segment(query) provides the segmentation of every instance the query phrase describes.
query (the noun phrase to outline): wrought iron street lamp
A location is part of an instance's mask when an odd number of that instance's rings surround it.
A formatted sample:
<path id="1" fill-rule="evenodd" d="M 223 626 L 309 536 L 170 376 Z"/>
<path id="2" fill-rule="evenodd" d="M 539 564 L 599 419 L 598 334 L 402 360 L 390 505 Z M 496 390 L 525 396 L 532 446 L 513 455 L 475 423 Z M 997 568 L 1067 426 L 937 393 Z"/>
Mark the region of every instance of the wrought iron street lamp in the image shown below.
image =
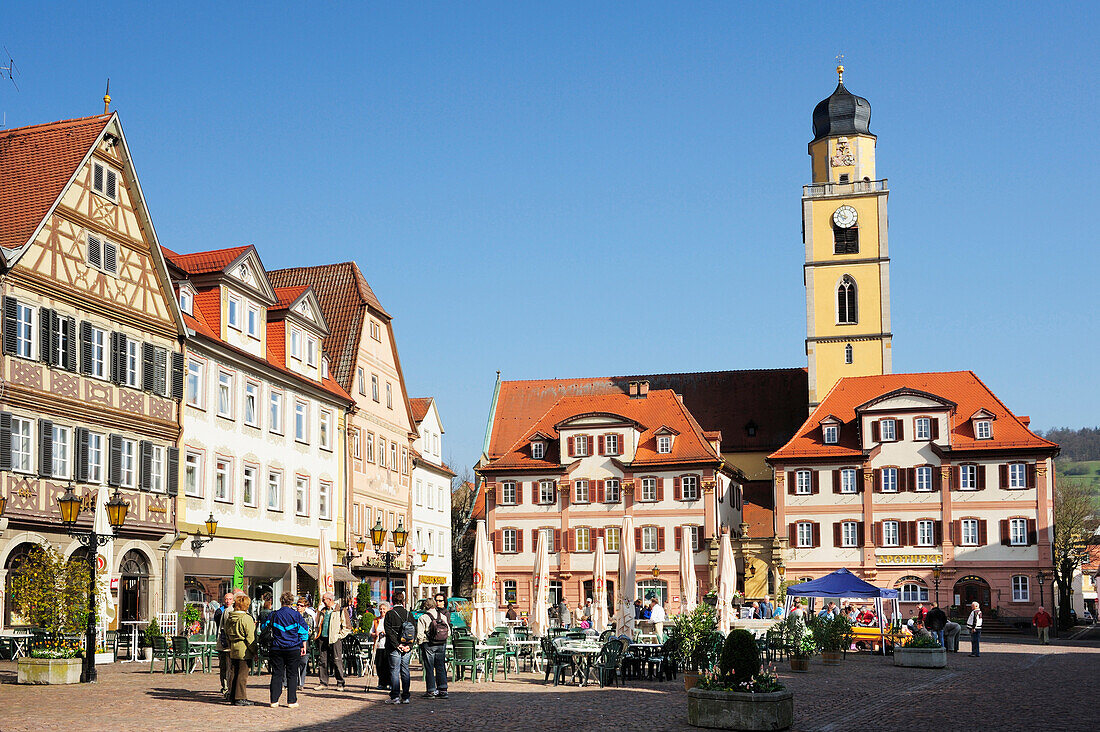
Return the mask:
<path id="1" fill-rule="evenodd" d="M 191 550 L 197 554 L 203 546 L 212 541 L 215 535 L 217 528 L 217 521 L 213 516 L 211 512 L 205 523 L 207 531 L 207 536 L 202 536 L 200 531 L 196 531 L 191 540 Z"/>
<path id="2" fill-rule="evenodd" d="M 62 523 L 69 535 L 76 539 L 83 546 L 88 548 L 89 580 L 87 623 L 85 637 L 85 649 L 81 677 L 81 683 L 91 683 L 96 681 L 98 676 L 95 664 L 96 636 L 96 576 L 97 548 L 112 540 L 124 524 L 128 511 L 129 503 L 122 499 L 117 486 L 113 496 L 105 505 L 109 525 L 113 531 L 109 534 L 99 534 L 95 531 L 93 502 L 93 523 L 91 531 L 79 530 L 75 526 L 82 508 L 82 500 L 73 491 L 71 480 L 67 490 L 58 500 Z"/>
<path id="3" fill-rule="evenodd" d="M 942 565 L 936 564 L 932 569 L 935 591 L 935 601 L 938 606 L 939 603 L 939 585 L 942 572 Z"/>
<path id="4" fill-rule="evenodd" d="M 385 551 L 384 547 L 386 542 L 387 532 L 379 519 L 376 524 L 371 530 L 371 538 L 375 553 L 385 562 L 386 578 L 386 599 L 391 599 L 391 572 L 396 560 L 400 557 L 407 540 L 408 532 L 403 526 L 403 520 L 399 521 L 398 527 L 389 532 L 394 546 L 398 551 Z"/>
<path id="5" fill-rule="evenodd" d="M 1040 603 L 1041 607 L 1045 607 L 1044 596 L 1043 592 L 1044 582 L 1047 576 L 1041 568 L 1037 573 L 1037 580 L 1039 585 L 1040 593 Z"/>

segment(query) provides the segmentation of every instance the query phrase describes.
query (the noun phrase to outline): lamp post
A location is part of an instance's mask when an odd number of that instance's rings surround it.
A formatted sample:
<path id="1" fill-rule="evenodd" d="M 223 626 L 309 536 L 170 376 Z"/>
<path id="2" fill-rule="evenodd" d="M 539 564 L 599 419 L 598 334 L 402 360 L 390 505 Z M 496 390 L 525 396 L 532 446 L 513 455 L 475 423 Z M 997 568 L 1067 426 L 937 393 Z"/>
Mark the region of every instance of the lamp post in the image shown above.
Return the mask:
<path id="1" fill-rule="evenodd" d="M 1037 573 L 1037 580 L 1039 585 L 1040 593 L 1040 603 L 1041 607 L 1045 607 L 1044 596 L 1043 592 L 1044 582 L 1046 578 L 1046 575 L 1041 568 Z"/>
<path id="2" fill-rule="evenodd" d="M 939 604 L 939 585 L 941 574 L 943 569 L 941 564 L 936 564 L 932 569 L 935 591 L 935 600 L 937 607 Z"/>
<path id="3" fill-rule="evenodd" d="M 211 511 L 205 523 L 207 531 L 207 536 L 202 536 L 200 532 L 196 531 L 192 538 L 190 546 L 193 552 L 198 553 L 204 545 L 212 541 L 216 532 L 218 522 L 213 516 Z"/>
<path id="4" fill-rule="evenodd" d="M 81 683 L 94 683 L 97 679 L 97 671 L 95 665 L 96 633 L 96 606 L 97 602 L 96 581 L 96 549 L 113 539 L 124 523 L 130 504 L 122 499 L 117 486 L 113 496 L 106 504 L 107 516 L 112 532 L 104 535 L 96 533 L 93 516 L 93 527 L 90 531 L 78 530 L 74 527 L 81 511 L 81 499 L 73 493 L 71 480 L 66 491 L 58 500 L 62 523 L 69 535 L 76 539 L 83 546 L 89 549 L 88 558 L 90 578 L 88 597 L 88 611 L 85 638 L 85 652 L 81 677 Z"/>
<path id="5" fill-rule="evenodd" d="M 371 538 L 375 552 L 385 563 L 386 577 L 386 600 L 391 599 L 391 573 L 395 560 L 400 557 L 407 540 L 408 532 L 403 526 L 403 521 L 399 521 L 398 527 L 389 532 L 394 546 L 398 551 L 392 552 L 384 550 L 387 534 L 379 518 L 376 524 L 371 530 Z"/>

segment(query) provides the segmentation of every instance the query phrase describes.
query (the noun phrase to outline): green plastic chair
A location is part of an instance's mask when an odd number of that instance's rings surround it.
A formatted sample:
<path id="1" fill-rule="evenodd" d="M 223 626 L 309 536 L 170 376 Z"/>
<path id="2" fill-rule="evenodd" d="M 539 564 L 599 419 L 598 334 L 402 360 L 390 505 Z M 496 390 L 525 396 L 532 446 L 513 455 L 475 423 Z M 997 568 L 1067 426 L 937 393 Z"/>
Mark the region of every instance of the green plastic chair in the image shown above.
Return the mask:
<path id="1" fill-rule="evenodd" d="M 599 655 L 593 664 L 592 668 L 596 673 L 598 683 L 602 687 L 619 681 L 620 686 L 622 682 L 619 676 L 619 666 L 621 657 L 625 644 L 622 640 L 612 638 L 605 643 Z"/>
<path id="2" fill-rule="evenodd" d="M 172 652 L 163 636 L 159 635 L 152 637 L 151 660 L 150 673 L 154 673 L 157 660 L 163 661 L 163 672 L 167 674 L 173 672 L 170 667 L 172 660 Z"/>
<path id="3" fill-rule="evenodd" d="M 491 656 L 490 661 L 494 663 L 498 662 L 502 662 L 504 674 L 504 679 L 507 680 L 508 666 L 508 660 L 510 659 L 514 662 L 516 669 L 516 673 L 519 673 L 519 668 L 518 653 L 514 648 L 510 649 L 507 646 L 507 635 L 501 635 L 493 634 L 486 640 L 486 644 L 500 649 L 496 653 Z"/>
<path id="4" fill-rule="evenodd" d="M 560 653 L 557 648 L 548 637 L 542 637 L 542 644 L 545 673 L 544 683 L 549 680 L 550 674 L 554 673 L 554 686 L 558 685 L 560 679 L 562 679 L 566 669 L 570 669 L 571 673 L 575 674 L 577 670 L 572 655 Z"/>
<path id="5" fill-rule="evenodd" d="M 204 663 L 204 657 L 199 647 L 190 645 L 188 638 L 183 636 L 172 636 L 172 672 L 176 673 L 177 665 L 182 673 L 189 673 L 193 670 L 194 662 L 198 660 L 200 671 L 208 671 Z"/>
<path id="6" fill-rule="evenodd" d="M 476 642 L 471 638 L 453 638 L 452 643 L 455 656 L 454 660 L 455 676 L 458 681 L 463 680 L 466 668 L 470 668 L 473 682 L 477 682 L 477 671 L 480 665 L 483 669 L 484 676 L 489 676 L 488 657 L 477 653 L 475 648 Z"/>

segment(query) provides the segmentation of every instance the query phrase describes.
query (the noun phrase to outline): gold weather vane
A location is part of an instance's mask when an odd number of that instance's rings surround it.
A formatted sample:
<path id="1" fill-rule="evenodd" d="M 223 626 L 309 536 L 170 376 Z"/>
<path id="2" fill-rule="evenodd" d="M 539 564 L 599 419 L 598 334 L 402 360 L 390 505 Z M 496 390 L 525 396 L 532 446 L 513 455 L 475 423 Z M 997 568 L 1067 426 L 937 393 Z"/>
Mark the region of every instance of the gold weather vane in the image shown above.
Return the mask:
<path id="1" fill-rule="evenodd" d="M 108 77 L 107 81 L 105 94 L 103 98 L 104 106 L 104 115 L 109 114 L 109 107 L 111 99 L 109 92 L 109 83 L 110 81 Z"/>
<path id="2" fill-rule="evenodd" d="M 837 64 L 836 71 L 838 75 L 838 82 L 842 84 L 843 80 L 844 67 L 842 64 L 844 58 L 844 54 L 839 54 L 835 57 Z"/>

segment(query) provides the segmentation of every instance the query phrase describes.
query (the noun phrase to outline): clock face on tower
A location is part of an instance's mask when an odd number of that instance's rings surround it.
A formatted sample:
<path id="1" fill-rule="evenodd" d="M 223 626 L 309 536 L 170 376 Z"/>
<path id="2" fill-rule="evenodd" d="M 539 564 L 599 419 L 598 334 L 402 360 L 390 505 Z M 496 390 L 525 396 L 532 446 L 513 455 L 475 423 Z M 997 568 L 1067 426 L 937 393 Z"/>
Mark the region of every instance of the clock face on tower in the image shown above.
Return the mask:
<path id="1" fill-rule="evenodd" d="M 838 208 L 833 215 L 833 222 L 839 228 L 847 229 L 855 225 L 857 220 L 857 212 L 852 206 L 845 205 Z"/>

